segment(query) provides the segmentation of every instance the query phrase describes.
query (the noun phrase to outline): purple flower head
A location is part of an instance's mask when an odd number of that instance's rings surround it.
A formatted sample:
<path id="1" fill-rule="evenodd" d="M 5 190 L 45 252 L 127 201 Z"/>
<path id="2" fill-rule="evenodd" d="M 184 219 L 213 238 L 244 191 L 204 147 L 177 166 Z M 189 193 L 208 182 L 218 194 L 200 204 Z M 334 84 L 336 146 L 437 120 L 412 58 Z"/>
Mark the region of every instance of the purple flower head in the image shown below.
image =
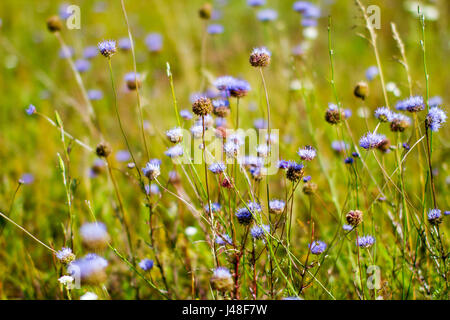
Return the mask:
<path id="1" fill-rule="evenodd" d="M 144 271 L 149 271 L 153 268 L 154 264 L 154 261 L 149 259 L 144 259 L 139 262 L 139 267 Z"/>
<path id="2" fill-rule="evenodd" d="M 256 225 L 252 227 L 250 231 L 251 235 L 254 239 L 262 239 L 265 237 L 265 233 L 269 233 L 270 231 L 270 226 L 268 225 L 262 225 L 262 227 L 256 226 Z"/>
<path id="3" fill-rule="evenodd" d="M 367 150 L 371 149 L 376 148 L 381 145 L 386 138 L 385 136 L 380 134 L 368 132 L 360 139 L 359 143 L 361 147 Z"/>
<path id="4" fill-rule="evenodd" d="M 85 72 L 89 70 L 91 66 L 91 64 L 89 60 L 81 59 L 79 59 L 75 61 L 75 67 L 77 71 L 81 73 Z"/>
<path id="5" fill-rule="evenodd" d="M 129 151 L 125 150 L 121 150 L 116 153 L 116 160 L 120 162 L 126 162 L 130 160 L 131 159 L 131 155 L 130 155 Z"/>
<path id="6" fill-rule="evenodd" d="M 268 125 L 268 124 L 266 120 L 262 118 L 259 118 L 254 120 L 253 124 L 255 128 L 260 130 L 262 129 L 266 129 Z"/>
<path id="7" fill-rule="evenodd" d="M 212 163 L 209 167 L 209 169 L 212 173 L 217 174 L 224 172 L 226 170 L 226 166 L 225 164 L 221 162 L 216 162 L 218 163 Z"/>
<path id="8" fill-rule="evenodd" d="M 109 58 L 116 53 L 117 50 L 116 45 L 116 41 L 114 40 L 105 40 L 99 43 L 98 44 L 98 49 L 101 54 L 105 57 Z"/>
<path id="9" fill-rule="evenodd" d="M 308 176 L 303 177 L 303 182 L 306 183 L 310 181 L 311 181 L 312 177 L 308 175 Z"/>
<path id="10" fill-rule="evenodd" d="M 221 236 L 217 235 L 215 240 L 216 244 L 220 245 L 224 245 L 228 244 L 231 245 L 232 243 L 232 239 L 226 234 L 222 234 Z"/>
<path id="11" fill-rule="evenodd" d="M 337 152 L 343 152 L 343 151 L 348 149 L 349 148 L 348 144 L 343 141 L 333 141 L 331 145 L 332 149 Z"/>
<path id="12" fill-rule="evenodd" d="M 301 159 L 305 161 L 309 161 L 313 160 L 316 156 L 316 151 L 313 147 L 309 146 L 307 146 L 302 149 L 299 149 L 298 152 L 297 152 Z"/>
<path id="13" fill-rule="evenodd" d="M 119 39 L 118 44 L 119 49 L 124 50 L 130 50 L 131 48 L 131 42 L 128 36 L 123 38 Z"/>
<path id="14" fill-rule="evenodd" d="M 101 100 L 103 97 L 103 92 L 100 90 L 92 89 L 87 92 L 87 93 L 89 100 Z"/>
<path id="15" fill-rule="evenodd" d="M 193 118 L 192 113 L 188 110 L 185 109 L 181 110 L 179 114 L 180 114 L 180 116 L 185 120 L 189 120 Z"/>
<path id="16" fill-rule="evenodd" d="M 212 24 L 208 26 L 207 29 L 208 34 L 214 35 L 217 34 L 222 34 L 224 32 L 224 28 L 223 25 L 219 24 Z"/>
<path id="17" fill-rule="evenodd" d="M 221 209 L 221 205 L 219 203 L 215 202 L 214 201 L 211 205 L 211 212 L 215 213 L 220 211 Z M 209 206 L 207 203 L 204 207 L 205 212 L 209 212 Z"/>
<path id="18" fill-rule="evenodd" d="M 306 28 L 309 27 L 316 27 L 318 25 L 318 21 L 314 18 L 308 18 L 304 17 L 301 21 L 301 25 Z"/>
<path id="19" fill-rule="evenodd" d="M 316 255 L 320 255 L 321 254 L 326 250 L 327 246 L 325 242 L 321 241 L 313 241 L 312 244 L 308 245 L 308 246 L 310 249 L 312 254 Z"/>
<path id="20" fill-rule="evenodd" d="M 375 238 L 372 236 L 368 235 L 366 236 L 362 236 L 357 238 L 356 243 L 359 247 L 364 248 L 370 248 L 375 242 Z"/>
<path id="21" fill-rule="evenodd" d="M 366 71 L 366 78 L 368 81 L 372 81 L 379 73 L 379 71 L 377 67 L 375 66 L 370 66 Z"/>
<path id="22" fill-rule="evenodd" d="M 375 117 L 381 122 L 391 122 L 392 112 L 389 108 L 385 107 L 380 107 L 375 110 Z"/>
<path id="23" fill-rule="evenodd" d="M 441 109 L 438 107 L 430 107 L 428 115 L 427 113 L 426 122 L 427 126 L 431 131 L 436 132 L 438 131 L 444 122 L 446 122 L 447 117 L 445 112 Z"/>
<path id="24" fill-rule="evenodd" d="M 161 51 L 162 47 L 162 38 L 161 34 L 157 33 L 149 33 L 145 39 L 145 43 L 147 47 L 150 52 L 157 52 Z"/>
<path id="25" fill-rule="evenodd" d="M 97 56 L 99 51 L 98 52 L 98 48 L 94 46 L 87 46 L 83 51 L 83 57 L 86 59 L 91 59 Z"/>
<path id="26" fill-rule="evenodd" d="M 443 99 L 439 96 L 435 96 L 433 97 L 428 100 L 428 103 L 431 109 L 433 107 L 438 107 L 443 104 Z"/>
<path id="27" fill-rule="evenodd" d="M 59 52 L 59 57 L 62 59 L 66 59 L 72 57 L 74 53 L 74 51 L 73 47 L 65 46 L 61 48 Z"/>
<path id="28" fill-rule="evenodd" d="M 250 6 L 255 7 L 263 6 L 265 4 L 266 0 L 247 0 L 247 4 Z"/>
<path id="29" fill-rule="evenodd" d="M 30 104 L 26 110 L 25 110 L 28 116 L 29 115 L 34 115 L 32 114 L 36 113 L 36 107 L 32 104 Z"/>
<path id="30" fill-rule="evenodd" d="M 257 17 L 259 21 L 263 22 L 267 22 L 272 21 L 277 19 L 278 15 L 277 11 L 276 11 L 272 9 L 262 9 L 257 13 Z"/>
<path id="31" fill-rule="evenodd" d="M 424 100 L 422 96 L 413 96 L 404 100 L 397 102 L 396 107 L 397 110 L 402 111 L 416 112 L 424 109 Z"/>
<path id="32" fill-rule="evenodd" d="M 19 183 L 24 184 L 30 184 L 34 182 L 34 178 L 33 174 L 29 173 L 24 173 L 19 180 Z"/>

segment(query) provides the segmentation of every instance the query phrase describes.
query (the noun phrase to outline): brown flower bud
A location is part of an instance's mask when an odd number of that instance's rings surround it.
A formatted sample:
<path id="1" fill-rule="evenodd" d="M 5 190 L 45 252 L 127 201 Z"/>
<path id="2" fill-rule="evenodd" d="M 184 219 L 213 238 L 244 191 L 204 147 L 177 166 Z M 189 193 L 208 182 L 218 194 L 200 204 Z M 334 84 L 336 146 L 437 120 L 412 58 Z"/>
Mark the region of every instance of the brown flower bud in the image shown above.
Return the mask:
<path id="1" fill-rule="evenodd" d="M 354 90 L 354 95 L 358 98 L 365 100 L 365 99 L 369 94 L 369 88 L 367 83 L 365 82 L 359 82 L 356 86 Z"/>
<path id="2" fill-rule="evenodd" d="M 361 223 L 363 219 L 363 212 L 359 210 L 352 210 L 348 212 L 346 216 L 346 220 L 348 224 L 353 226 L 355 227 Z"/>
<path id="3" fill-rule="evenodd" d="M 209 3 L 205 3 L 199 10 L 198 12 L 201 19 L 209 20 L 211 17 L 213 9 L 212 5 Z"/>
<path id="4" fill-rule="evenodd" d="M 213 109 L 211 100 L 208 98 L 204 97 L 200 97 L 193 103 L 192 107 L 193 113 L 199 116 L 204 116 L 209 114 L 212 110 Z"/>
<path id="5" fill-rule="evenodd" d="M 97 156 L 102 157 L 108 157 L 111 153 L 111 147 L 105 142 L 101 142 L 103 143 L 99 143 L 96 148 L 96 152 Z"/>
<path id="6" fill-rule="evenodd" d="M 50 32 L 57 32 L 61 30 L 63 25 L 61 20 L 58 16 L 54 15 L 56 16 L 51 16 L 51 17 L 47 19 L 47 27 Z"/>
<path id="7" fill-rule="evenodd" d="M 318 188 L 317 184 L 316 184 L 312 182 L 308 182 L 304 184 L 303 188 L 303 192 L 307 195 L 311 195 L 315 194 Z"/>

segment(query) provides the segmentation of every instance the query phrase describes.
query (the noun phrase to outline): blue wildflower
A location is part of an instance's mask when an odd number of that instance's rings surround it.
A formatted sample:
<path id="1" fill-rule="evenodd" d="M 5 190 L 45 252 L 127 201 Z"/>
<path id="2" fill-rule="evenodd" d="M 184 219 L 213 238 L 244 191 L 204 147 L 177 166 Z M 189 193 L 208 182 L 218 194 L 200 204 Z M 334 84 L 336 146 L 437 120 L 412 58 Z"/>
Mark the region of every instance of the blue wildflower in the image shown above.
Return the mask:
<path id="1" fill-rule="evenodd" d="M 227 245 L 225 244 L 231 245 L 232 243 L 232 239 L 227 234 L 223 234 L 221 235 L 217 235 L 215 240 L 216 244 L 221 245 Z"/>
<path id="2" fill-rule="evenodd" d="M 269 233 L 270 231 L 270 226 L 268 225 L 262 225 L 262 228 L 256 225 L 252 227 L 250 231 L 251 235 L 254 239 L 262 239 L 265 237 L 265 233 Z"/>
<path id="3" fill-rule="evenodd" d="M 285 207 L 285 201 L 276 199 L 269 201 L 269 212 L 275 214 L 279 214 L 283 212 Z"/>
<path id="4" fill-rule="evenodd" d="M 367 150 L 371 149 L 376 148 L 382 144 L 386 138 L 385 136 L 380 134 L 368 132 L 360 139 L 359 143 L 361 147 Z"/>
<path id="5" fill-rule="evenodd" d="M 372 236 L 368 235 L 366 236 L 358 237 L 356 241 L 356 243 L 359 247 L 364 248 L 370 248 L 375 242 L 375 238 Z"/>
<path id="6" fill-rule="evenodd" d="M 98 48 L 94 46 L 87 46 L 83 51 L 83 57 L 86 59 L 91 59 L 97 56 L 99 51 L 98 52 Z"/>
<path id="7" fill-rule="evenodd" d="M 222 34 L 224 32 L 224 28 L 223 25 L 219 24 L 212 24 L 208 26 L 207 29 L 208 34 L 214 35 L 217 34 Z"/>
<path id="8" fill-rule="evenodd" d="M 300 157 L 301 159 L 305 161 L 309 161 L 313 160 L 316 156 L 316 150 L 311 146 L 305 146 L 303 149 L 299 149 L 297 153 Z"/>
<path id="9" fill-rule="evenodd" d="M 81 73 L 85 72 L 89 70 L 91 66 L 91 62 L 90 64 L 89 60 L 81 59 L 79 59 L 75 61 L 75 67 L 77 71 Z"/>
<path id="10" fill-rule="evenodd" d="M 442 219 L 441 210 L 437 209 L 430 209 L 427 216 L 429 223 L 433 225 L 439 225 L 442 221 Z"/>
<path id="11" fill-rule="evenodd" d="M 116 53 L 117 50 L 116 45 L 116 41 L 114 40 L 105 40 L 99 43 L 98 44 L 98 48 L 100 53 L 105 57 L 109 58 Z"/>
<path id="12" fill-rule="evenodd" d="M 161 51 L 162 47 L 162 38 L 161 34 L 157 33 L 149 33 L 145 39 L 145 43 L 147 47 L 150 52 L 157 52 Z"/>
<path id="13" fill-rule="evenodd" d="M 28 116 L 29 115 L 34 115 L 32 114 L 36 113 L 36 107 L 34 105 L 30 104 L 26 110 L 25 110 Z"/>
<path id="14" fill-rule="evenodd" d="M 396 107 L 397 110 L 402 111 L 416 112 L 424 109 L 424 100 L 422 96 L 413 96 L 404 100 L 397 102 Z"/>
<path id="15" fill-rule="evenodd" d="M 142 170 L 143 174 L 150 180 L 153 180 L 157 178 L 160 174 L 160 167 L 161 161 L 158 159 L 151 159 Z"/>
<path id="16" fill-rule="evenodd" d="M 225 171 L 226 170 L 226 166 L 225 164 L 221 162 L 216 162 L 218 163 L 213 163 L 209 166 L 209 170 L 215 174 L 221 173 Z"/>
<path id="17" fill-rule="evenodd" d="M 321 241 L 313 241 L 311 245 L 310 243 L 308 246 L 311 251 L 311 253 L 315 255 L 319 255 L 323 253 L 326 250 L 327 246 L 325 242 Z"/>
<path id="18" fill-rule="evenodd" d="M 118 44 L 119 49 L 126 51 L 131 49 L 131 42 L 128 36 L 123 38 L 119 39 Z"/>
<path id="19" fill-rule="evenodd" d="M 272 9 L 263 9 L 258 12 L 257 15 L 258 20 L 262 22 L 267 22 L 272 21 L 277 19 L 278 15 L 277 11 L 276 11 Z"/>
<path id="20" fill-rule="evenodd" d="M 377 75 L 378 77 L 379 72 L 378 68 L 375 66 L 370 66 L 366 71 L 366 77 L 368 81 L 372 81 Z"/>
<path id="21" fill-rule="evenodd" d="M 385 107 L 380 107 L 375 110 L 375 117 L 381 122 L 391 122 L 392 112 L 389 108 Z"/>
<path id="22" fill-rule="evenodd" d="M 426 124 L 428 128 L 432 131 L 437 132 L 440 128 L 442 125 L 442 123 L 446 122 L 447 117 L 445 112 L 441 109 L 438 107 L 433 107 L 431 108 L 430 108 L 426 118 Z"/>
<path id="23" fill-rule="evenodd" d="M 139 263 L 139 267 L 144 271 L 149 271 L 153 268 L 154 264 L 154 261 L 149 259 L 142 259 Z"/>
<path id="24" fill-rule="evenodd" d="M 189 120 L 193 118 L 192 113 L 188 110 L 184 109 L 179 112 L 179 113 L 181 117 L 185 120 Z"/>

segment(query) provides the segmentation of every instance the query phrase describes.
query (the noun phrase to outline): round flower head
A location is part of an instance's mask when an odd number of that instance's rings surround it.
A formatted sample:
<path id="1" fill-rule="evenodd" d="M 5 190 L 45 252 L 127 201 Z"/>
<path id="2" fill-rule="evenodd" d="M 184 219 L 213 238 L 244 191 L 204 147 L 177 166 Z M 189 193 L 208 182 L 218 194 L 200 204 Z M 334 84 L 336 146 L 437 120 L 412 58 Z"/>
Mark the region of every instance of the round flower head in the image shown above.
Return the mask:
<path id="1" fill-rule="evenodd" d="M 334 125 L 340 123 L 342 118 L 345 118 L 345 114 L 343 109 L 340 109 L 337 105 L 330 103 L 327 110 L 326 111 L 325 116 L 325 120 L 329 123 Z"/>
<path id="2" fill-rule="evenodd" d="M 82 283 L 92 285 L 98 285 L 102 283 L 106 280 L 107 276 L 104 269 L 108 266 L 108 262 L 103 258 L 95 254 L 91 253 L 80 259 L 74 261 L 69 265 L 68 270 L 69 274 L 74 277 L 79 277 Z"/>
<path id="3" fill-rule="evenodd" d="M 66 275 L 61 277 L 57 280 L 64 286 L 66 286 L 66 288 L 70 290 L 73 289 L 74 286 L 73 285 L 74 278 L 72 276 L 68 276 Z"/>
<path id="4" fill-rule="evenodd" d="M 233 141 L 227 141 L 224 145 L 224 151 L 226 154 L 228 158 L 233 158 L 237 156 L 239 152 L 241 146 Z"/>
<path id="5" fill-rule="evenodd" d="M 147 259 L 142 259 L 139 263 L 139 267 L 144 271 L 149 271 L 153 268 L 154 262 L 153 260 Z"/>
<path id="6" fill-rule="evenodd" d="M 192 108 L 193 113 L 199 116 L 205 116 L 211 113 L 213 106 L 212 108 L 212 103 L 210 99 L 205 97 L 200 97 L 193 103 Z"/>
<path id="7" fill-rule="evenodd" d="M 220 211 L 221 209 L 221 205 L 218 203 L 214 202 L 213 204 L 212 202 L 211 208 L 211 212 L 215 213 Z M 209 206 L 207 203 L 204 207 L 205 212 L 209 212 Z"/>
<path id="8" fill-rule="evenodd" d="M 359 247 L 364 248 L 370 248 L 375 242 L 375 238 L 372 236 L 368 235 L 366 236 L 358 237 L 356 241 L 356 243 Z"/>
<path id="9" fill-rule="evenodd" d="M 119 150 L 116 154 L 115 156 L 117 161 L 122 162 L 126 162 L 130 160 L 131 158 L 131 156 L 128 150 Z"/>
<path id="10" fill-rule="evenodd" d="M 98 47 L 99 51 L 104 57 L 109 58 L 116 53 L 117 50 L 116 45 L 116 41 L 112 40 L 105 40 L 99 43 L 98 42 Z"/>
<path id="11" fill-rule="evenodd" d="M 101 142 L 103 143 L 99 143 L 96 148 L 96 153 L 98 157 L 104 157 L 104 158 L 108 157 L 111 153 L 111 147 L 105 142 Z"/>
<path id="12" fill-rule="evenodd" d="M 358 98 L 365 100 L 365 99 L 369 94 L 369 88 L 367 83 L 363 81 L 360 82 L 356 84 L 354 91 L 354 95 Z"/>
<path id="13" fill-rule="evenodd" d="M 227 234 L 223 234 L 221 235 L 217 235 L 215 240 L 216 244 L 221 245 L 230 245 L 232 244 L 232 240 Z"/>
<path id="14" fill-rule="evenodd" d="M 441 210 L 437 209 L 430 209 L 427 216 L 428 216 L 428 220 L 430 224 L 435 225 L 439 225 L 441 222 L 442 224 L 442 219 Z"/>
<path id="15" fill-rule="evenodd" d="M 183 139 L 183 129 L 182 129 L 178 127 L 173 128 L 173 129 L 166 131 L 166 135 L 171 143 L 178 143 L 182 141 Z"/>
<path id="16" fill-rule="evenodd" d="M 222 76 L 215 79 L 213 83 L 213 84 L 217 89 L 217 90 L 226 92 L 227 94 L 228 92 L 230 87 L 234 84 L 236 80 L 234 77 L 226 75 L 227 76 Z"/>
<path id="17" fill-rule="evenodd" d="M 301 25 L 306 28 L 311 27 L 317 27 L 318 23 L 318 21 L 314 18 L 309 18 L 303 17 L 301 21 Z"/>
<path id="18" fill-rule="evenodd" d="M 228 100 L 222 99 L 216 99 L 212 101 L 213 109 L 213 113 L 217 116 L 223 118 L 228 116 L 230 112 L 229 104 Z"/>
<path id="19" fill-rule="evenodd" d="M 162 42 L 163 40 L 161 34 L 157 33 L 151 33 L 147 35 L 145 39 L 145 43 L 147 47 L 150 52 L 155 53 L 160 52 L 162 48 Z"/>
<path id="20" fill-rule="evenodd" d="M 366 77 L 368 81 L 372 81 L 379 73 L 378 68 L 375 66 L 370 66 L 366 71 Z"/>
<path id="21" fill-rule="evenodd" d="M 265 4 L 266 0 L 247 0 L 247 4 L 250 6 L 255 7 L 263 6 Z"/>
<path id="22" fill-rule="evenodd" d="M 233 97 L 239 98 L 244 97 L 246 96 L 251 89 L 250 85 L 249 84 L 246 80 L 240 79 L 234 79 L 234 80 L 228 88 L 229 94 Z"/>
<path id="23" fill-rule="evenodd" d="M 82 240 L 83 245 L 89 249 L 94 250 L 101 250 L 105 248 L 108 244 L 110 238 L 105 225 L 99 222 L 94 222 L 92 223 L 86 223 L 82 225 L 80 229 L 80 233 Z"/>
<path id="24" fill-rule="evenodd" d="M 150 180 L 153 180 L 157 178 L 160 174 L 160 162 L 158 159 L 154 159 L 150 161 L 146 164 L 146 165 L 142 170 L 143 174 Z"/>
<path id="25" fill-rule="evenodd" d="M 269 212 L 273 214 L 280 214 L 284 211 L 285 205 L 285 201 L 276 199 L 274 200 L 269 201 Z"/>
<path id="26" fill-rule="evenodd" d="M 311 181 L 312 177 L 308 175 L 309 176 L 305 176 L 303 179 L 304 184 L 305 183 Z"/>
<path id="27" fill-rule="evenodd" d="M 118 44 L 119 49 L 126 51 L 131 49 L 131 42 L 129 38 L 128 37 L 124 37 L 124 38 L 119 39 Z"/>
<path id="28" fill-rule="evenodd" d="M 413 96 L 401 101 L 399 101 L 396 105 L 396 109 L 400 111 L 418 112 L 424 109 L 424 100 L 422 96 Z"/>
<path id="29" fill-rule="evenodd" d="M 313 147 L 309 146 L 305 146 L 303 149 L 299 149 L 299 151 L 297 152 L 301 159 L 305 161 L 309 161 L 313 160 L 316 156 L 316 151 Z"/>
<path id="30" fill-rule="evenodd" d="M 348 212 L 346 216 L 346 220 L 348 223 L 350 225 L 355 227 L 361 223 L 363 219 L 363 212 L 359 210 L 352 210 Z"/>
<path id="31" fill-rule="evenodd" d="M 101 90 L 91 89 L 90 91 L 89 89 L 87 93 L 89 100 L 101 100 L 103 97 L 103 92 Z"/>
<path id="32" fill-rule="evenodd" d="M 360 146 L 365 149 L 367 150 L 379 147 L 383 142 L 386 138 L 384 135 L 368 132 L 367 134 L 362 137 L 361 138 L 359 142 Z"/>
<path id="33" fill-rule="evenodd" d="M 206 3 L 202 6 L 201 6 L 198 12 L 201 19 L 209 20 L 211 17 L 213 9 L 212 5 L 210 3 Z"/>
<path id="34" fill-rule="evenodd" d="M 269 233 L 270 231 L 270 226 L 268 225 L 262 225 L 262 228 L 256 225 L 252 227 L 250 231 L 251 235 L 254 239 L 260 239 L 258 240 L 264 239 L 265 235 L 265 233 Z"/>
<path id="35" fill-rule="evenodd" d="M 287 179 L 293 182 L 297 182 L 298 181 L 302 178 L 303 174 L 303 168 L 304 168 L 303 164 L 300 164 L 294 161 L 290 161 L 287 170 L 286 175 Z"/>
<path id="36" fill-rule="evenodd" d="M 308 182 L 306 183 L 305 183 L 302 189 L 305 194 L 309 196 L 315 194 L 318 188 L 317 184 L 313 182 Z"/>
<path id="37" fill-rule="evenodd" d="M 306 1 L 298 1 L 294 3 L 293 6 L 294 11 L 298 12 L 303 14 L 304 13 L 314 5 L 310 2 Z"/>
<path id="38" fill-rule="evenodd" d="M 350 225 L 346 224 L 343 225 L 343 230 L 346 231 L 352 231 L 354 227 Z"/>
<path id="39" fill-rule="evenodd" d="M 185 120 L 189 120 L 193 117 L 190 111 L 184 109 L 179 112 L 179 113 L 181 117 Z"/>
<path id="40" fill-rule="evenodd" d="M 265 67 L 269 65 L 271 60 L 271 53 L 265 47 L 262 47 L 258 48 L 254 48 L 250 56 L 250 64 L 254 67 Z"/>
<path id="41" fill-rule="evenodd" d="M 70 248 L 63 247 L 61 250 L 57 251 L 56 256 L 59 261 L 63 264 L 68 264 L 74 260 L 75 258 L 75 256 Z"/>
<path id="42" fill-rule="evenodd" d="M 446 122 L 447 117 L 445 112 L 438 107 L 431 107 L 428 114 L 427 115 L 425 122 L 427 127 L 432 131 L 437 132 L 440 128 L 442 125 L 442 123 Z"/>
<path id="43" fill-rule="evenodd" d="M 285 160 L 280 160 L 278 163 L 278 168 L 284 170 L 288 168 L 289 166 L 289 161 Z"/>
<path id="44" fill-rule="evenodd" d="M 24 173 L 19 180 L 19 183 L 22 184 L 30 184 L 34 182 L 34 178 L 33 174 L 29 173 Z"/>
<path id="45" fill-rule="evenodd" d="M 336 152 L 340 153 L 343 152 L 349 148 L 348 144 L 343 141 L 333 141 L 331 145 L 332 149 Z"/>
<path id="46" fill-rule="evenodd" d="M 391 131 L 396 132 L 402 132 L 408 127 L 412 124 L 410 118 L 402 114 L 398 113 L 392 113 L 391 116 L 390 121 L 391 123 L 390 128 L 391 126 Z"/>
<path id="47" fill-rule="evenodd" d="M 230 272 L 227 268 L 223 267 L 217 267 L 214 271 L 210 281 L 213 288 L 216 290 L 223 292 L 231 291 L 233 289 L 234 285 L 232 276 Z"/>
<path id="48" fill-rule="evenodd" d="M 224 32 L 224 28 L 223 25 L 219 24 L 210 24 L 212 25 L 208 25 L 207 30 L 208 34 L 214 35 L 217 34 L 222 34 Z"/>
<path id="49" fill-rule="evenodd" d="M 428 105 L 429 103 L 430 108 L 436 107 L 440 107 L 438 106 L 442 105 L 443 101 L 441 97 L 439 96 L 435 96 L 433 97 L 428 100 Z"/>
<path id="50" fill-rule="evenodd" d="M 51 16 L 51 17 L 47 19 L 47 27 L 50 32 L 59 32 L 62 28 L 63 25 L 61 20 L 58 16 L 54 15 L 56 16 Z"/>
<path id="51" fill-rule="evenodd" d="M 263 22 L 267 22 L 271 21 L 276 20 L 278 16 L 278 12 L 276 10 L 270 9 L 262 9 L 257 13 L 257 17 L 259 21 Z"/>
<path id="52" fill-rule="evenodd" d="M 254 120 L 253 124 L 256 129 L 266 129 L 267 127 L 267 121 L 265 119 L 259 118 Z"/>
<path id="53" fill-rule="evenodd" d="M 194 138 L 201 138 L 203 133 L 203 126 L 201 125 L 195 125 L 190 128 L 190 131 Z"/>
<path id="54" fill-rule="evenodd" d="M 83 51 L 83 57 L 86 59 L 91 59 L 97 56 L 98 54 L 98 48 L 94 46 L 87 46 Z"/>
<path id="55" fill-rule="evenodd" d="M 29 115 L 34 115 L 32 114 L 36 113 L 36 107 L 34 105 L 30 104 L 26 110 L 25 110 L 28 116 Z"/>
<path id="56" fill-rule="evenodd" d="M 354 163 L 354 159 L 352 157 L 348 157 L 344 159 L 344 163 L 350 165 Z"/>
<path id="57" fill-rule="evenodd" d="M 321 241 L 313 241 L 312 244 L 308 245 L 309 249 L 310 249 L 312 254 L 316 255 L 320 255 L 321 254 L 326 250 L 327 246 L 325 242 Z"/>
<path id="58" fill-rule="evenodd" d="M 209 169 L 212 173 L 217 174 L 224 172 L 226 170 L 226 166 L 225 164 L 221 162 L 216 162 L 218 163 L 212 163 L 209 167 Z"/>
<path id="59" fill-rule="evenodd" d="M 243 225 L 247 225 L 250 224 L 253 218 L 253 216 L 251 212 L 246 208 L 245 207 L 237 210 L 236 215 L 237 218 L 239 223 Z"/>
<path id="60" fill-rule="evenodd" d="M 74 54 L 74 48 L 69 46 L 64 46 L 60 49 L 59 53 L 59 57 L 62 59 L 64 59 L 71 58 Z"/>
<path id="61" fill-rule="evenodd" d="M 184 153 L 183 147 L 182 146 L 178 144 L 170 148 L 166 151 L 165 150 L 165 155 L 171 158 L 176 158 L 181 157 Z"/>
<path id="62" fill-rule="evenodd" d="M 75 68 L 78 72 L 83 73 L 89 70 L 91 66 L 91 62 L 90 64 L 89 60 L 81 59 L 79 59 L 75 61 Z"/>
<path id="63" fill-rule="evenodd" d="M 124 80 L 129 90 L 134 90 L 141 87 L 141 77 L 140 73 L 130 72 L 126 74 L 125 73 Z"/>
<path id="64" fill-rule="evenodd" d="M 392 112 L 389 108 L 385 107 L 380 107 L 375 110 L 375 117 L 381 122 L 391 122 Z"/>

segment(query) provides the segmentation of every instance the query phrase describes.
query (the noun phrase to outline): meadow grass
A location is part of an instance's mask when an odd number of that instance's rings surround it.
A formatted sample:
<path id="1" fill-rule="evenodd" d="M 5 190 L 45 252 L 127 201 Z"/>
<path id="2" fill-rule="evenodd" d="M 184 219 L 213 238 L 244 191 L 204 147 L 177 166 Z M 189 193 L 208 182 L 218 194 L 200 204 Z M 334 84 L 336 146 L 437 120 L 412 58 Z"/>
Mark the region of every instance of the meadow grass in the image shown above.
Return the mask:
<path id="1" fill-rule="evenodd" d="M 399 1 L 378 3 L 381 25 L 376 27 L 370 0 L 297 2 L 266 0 L 262 7 L 252 7 L 246 0 L 184 1 L 75 0 L 70 3 L 25 0 L 0 2 L 1 171 L 0 180 L 0 299 L 275 299 L 448 299 L 448 223 L 450 182 L 448 128 L 445 122 L 449 91 L 449 45 L 448 4 L 444 1 Z M 68 4 L 78 5 L 81 13 L 80 29 L 68 29 L 64 15 Z"/>

